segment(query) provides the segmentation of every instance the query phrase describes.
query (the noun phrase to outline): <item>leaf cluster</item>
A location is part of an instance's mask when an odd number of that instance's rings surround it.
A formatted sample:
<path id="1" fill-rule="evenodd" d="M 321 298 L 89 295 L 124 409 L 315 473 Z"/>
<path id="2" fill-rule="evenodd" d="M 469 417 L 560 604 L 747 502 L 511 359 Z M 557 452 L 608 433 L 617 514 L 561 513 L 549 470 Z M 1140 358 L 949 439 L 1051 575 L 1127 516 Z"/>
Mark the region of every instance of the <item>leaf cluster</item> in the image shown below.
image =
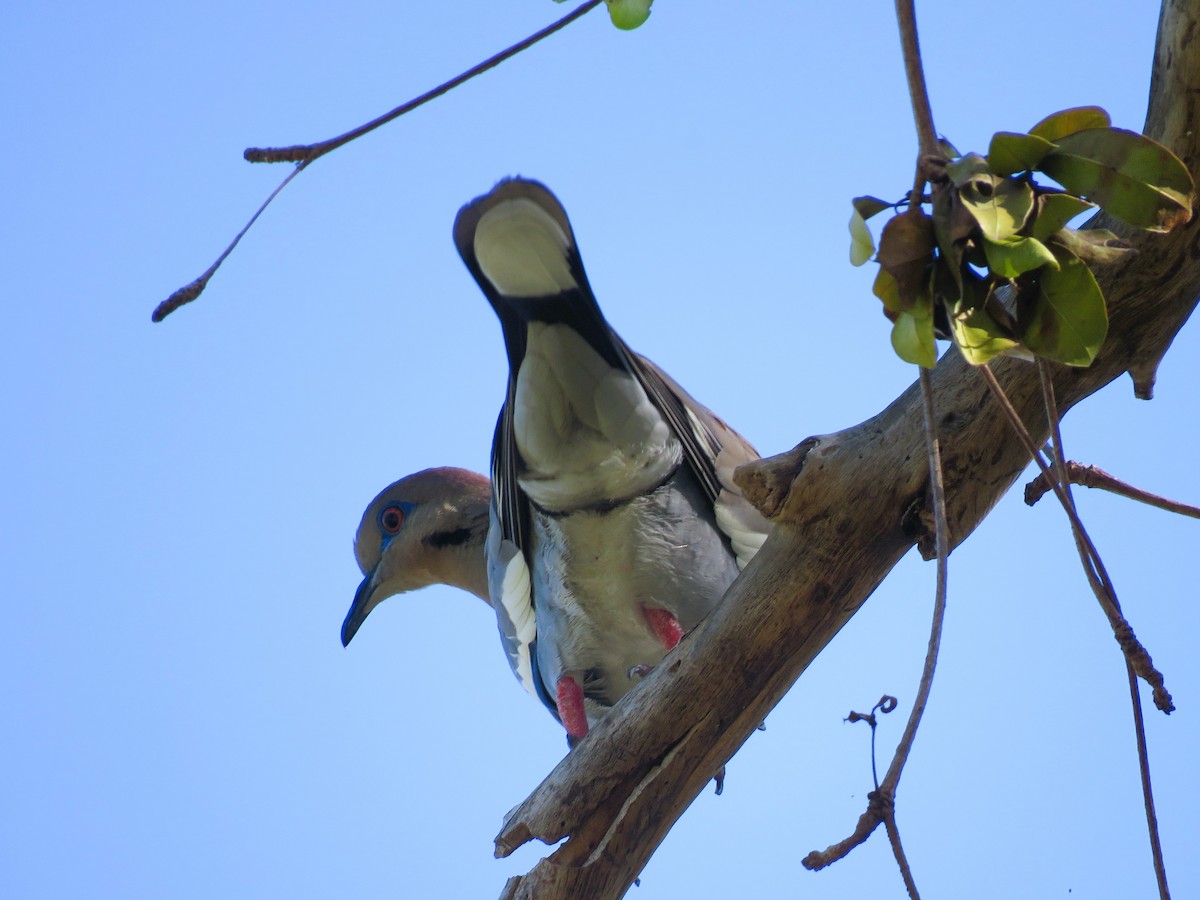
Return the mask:
<path id="1" fill-rule="evenodd" d="M 851 262 L 860 266 L 874 254 L 880 268 L 873 288 L 893 324 L 892 345 L 901 359 L 931 368 L 936 363 L 936 338 L 951 339 L 970 364 L 981 365 L 1002 354 L 1044 358 L 1075 366 L 1089 366 L 1108 333 L 1105 300 L 1091 270 L 1133 251 L 1109 230 L 1077 230 L 1068 224 L 1081 214 L 1097 207 L 1131 226 L 1163 233 L 1190 220 L 1193 183 L 1187 168 L 1169 150 L 1141 134 L 1112 127 L 1107 112 L 1094 106 L 1057 111 L 1025 133 L 1001 132 L 993 135 L 987 155 L 964 154 L 943 142 L 942 154 L 922 161 L 932 195 L 891 204 L 870 196 L 853 200 Z M 908 206 L 884 224 L 877 253 L 865 220 L 885 210 Z M 1038 183 L 1036 174 L 1052 179 L 1058 186 Z"/>

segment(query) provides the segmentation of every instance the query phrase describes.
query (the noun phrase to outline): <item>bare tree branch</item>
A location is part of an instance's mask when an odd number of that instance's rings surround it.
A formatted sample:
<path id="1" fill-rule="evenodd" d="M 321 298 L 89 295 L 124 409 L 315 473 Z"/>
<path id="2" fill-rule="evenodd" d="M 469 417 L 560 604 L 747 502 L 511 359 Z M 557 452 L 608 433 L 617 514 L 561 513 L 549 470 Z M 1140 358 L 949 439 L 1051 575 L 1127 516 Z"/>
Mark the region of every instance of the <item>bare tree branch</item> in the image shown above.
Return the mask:
<path id="1" fill-rule="evenodd" d="M 621 897 L 679 816 L 922 534 L 909 511 L 926 503 L 928 483 L 919 392 L 914 385 L 873 419 L 835 434 L 808 438 L 790 452 L 744 467 L 737 476 L 747 495 L 777 523 L 774 532 L 715 612 L 565 758 L 507 820 L 495 842 L 500 856 L 529 841 L 566 842 L 525 876 L 510 880 L 505 897 Z M 1166 236 L 1150 236 L 1101 220 L 1140 251 L 1098 273 L 1110 310 L 1110 335 L 1096 362 L 1087 369 L 1054 368 L 1052 383 L 1064 411 L 1129 371 L 1139 396 L 1150 395 L 1155 370 L 1200 296 L 1200 229 L 1195 221 Z M 934 371 L 952 547 L 967 538 L 1018 477 L 1030 459 L 983 385 L 957 353 L 949 353 Z M 1160 20 L 1146 132 L 1178 153 L 1194 176 L 1200 176 L 1200 41 L 1188 39 L 1200 26 L 1200 0 L 1166 0 Z M 1006 359 L 994 365 L 997 378 L 1025 422 L 1037 423 L 1034 438 L 1043 443 L 1047 432 L 1036 366 Z"/>

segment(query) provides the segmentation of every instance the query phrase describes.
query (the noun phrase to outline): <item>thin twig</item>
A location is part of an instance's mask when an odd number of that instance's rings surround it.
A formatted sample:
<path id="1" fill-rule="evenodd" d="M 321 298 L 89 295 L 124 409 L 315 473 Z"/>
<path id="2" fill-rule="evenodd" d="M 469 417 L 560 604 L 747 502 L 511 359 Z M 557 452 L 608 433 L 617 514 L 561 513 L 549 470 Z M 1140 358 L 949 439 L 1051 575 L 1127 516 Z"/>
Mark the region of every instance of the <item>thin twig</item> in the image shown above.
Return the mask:
<path id="1" fill-rule="evenodd" d="M 808 869 L 820 869 L 843 857 L 870 835 L 880 822 L 884 822 L 891 846 L 909 895 L 916 900 L 919 895 L 900 840 L 894 814 L 895 793 L 928 700 L 939 650 L 946 603 L 947 560 L 949 543 L 940 455 L 933 404 L 932 385 L 928 370 L 918 366 L 922 393 L 931 494 L 934 510 L 937 558 L 936 588 L 933 621 L 923 672 L 914 704 L 884 781 L 869 796 L 868 809 L 860 818 L 852 835 L 822 852 L 812 851 L 801 862 Z M 939 152 L 921 59 L 914 2 L 910 0 L 896 0 L 895 5 L 907 80 L 919 144 L 918 159 L 908 215 L 920 215 L 927 169 L 923 161 Z M 874 753 L 872 759 L 874 777 Z"/>
<path id="2" fill-rule="evenodd" d="M 247 148 L 242 156 L 249 162 L 293 162 L 297 165 L 270 194 L 212 265 L 199 277 L 173 293 L 156 307 L 151 316 L 153 322 L 160 322 L 173 311 L 199 297 L 212 277 L 254 223 L 282 190 L 310 163 L 343 145 L 409 112 L 508 59 L 559 30 L 600 4 L 604 0 L 587 0 L 550 25 L 449 80 L 366 124 L 334 138 L 314 144 L 279 148 Z"/>
<path id="3" fill-rule="evenodd" d="M 1169 499 L 1135 487 L 1117 478 L 1099 467 L 1070 460 L 1066 462 L 1066 478 L 1069 483 L 1089 488 L 1101 489 L 1166 511 L 1194 518 L 1200 518 L 1200 507 Z M 1026 485 L 1024 498 L 1027 505 L 1035 505 L 1051 488 L 1051 483 L 1040 474 Z"/>
<path id="4" fill-rule="evenodd" d="M 293 162 L 312 161 L 448 92 L 459 85 L 496 66 L 556 32 L 599 5 L 604 0 L 587 0 L 557 21 L 438 86 L 365 124 L 336 137 L 313 144 L 276 148 L 246 148 L 244 158 L 250 162 Z"/>
<path id="5" fill-rule="evenodd" d="M 906 890 L 911 900 L 919 900 L 919 893 L 909 867 L 903 850 L 899 831 L 894 818 L 894 807 L 889 807 L 888 814 L 884 819 L 884 825 L 896 858 L 899 865 Z"/>
<path id="6" fill-rule="evenodd" d="M 896 0 L 895 5 L 899 28 L 906 75 L 921 157 L 938 154 L 938 145 L 920 52 L 914 0 Z M 919 197 L 921 192 L 919 184 L 913 195 Z"/>
<path id="7" fill-rule="evenodd" d="M 1153 862 L 1161 900 L 1169 900 L 1170 896 L 1156 817 L 1140 693 L 1134 668 L 1127 657 L 1125 663 L 1129 685 L 1139 762 L 1139 770 Z M 1052 383 L 1046 362 L 1039 357 L 1037 364 L 1044 405 L 1052 435 L 1055 461 L 1061 487 L 1073 511 L 1077 512 L 1067 474 L 1067 468 L 1061 430 L 1061 424 Z M 1075 532 L 1076 545 L 1085 570 L 1094 565 L 1104 576 L 1104 583 L 1111 587 L 1099 556 L 1090 555 L 1079 534 Z M 1114 593 L 1112 600 L 1119 608 Z"/>
<path id="8" fill-rule="evenodd" d="M 1085 573 L 1114 631 L 1114 636 L 1139 675 L 1153 688 L 1156 707 L 1166 713 L 1173 711 L 1175 707 L 1163 683 L 1163 676 L 1154 668 L 1151 657 L 1138 640 L 1120 610 L 1119 603 L 1101 562 L 1094 571 L 1091 566 L 1085 566 Z M 1053 489 L 1068 516 L 1073 530 L 1086 546 L 1089 558 L 1096 562 L 1100 557 L 1063 488 L 1049 471 L 1028 431 L 988 365 L 976 367 L 1031 458 L 1047 478 L 1053 481 Z"/>
<path id="9" fill-rule="evenodd" d="M 928 370 L 919 368 L 929 465 L 931 498 L 934 508 L 937 555 L 937 568 L 934 612 L 927 652 L 918 691 L 903 733 L 883 782 L 868 795 L 868 808 L 860 817 L 852 835 L 822 851 L 812 851 L 803 858 L 802 865 L 811 870 L 823 868 L 842 858 L 867 839 L 880 823 L 884 824 L 907 890 L 914 900 L 919 895 L 900 840 L 894 812 L 896 790 L 929 698 L 939 652 L 946 607 L 949 541 L 939 443 L 937 439 L 931 380 Z"/>
<path id="10" fill-rule="evenodd" d="M 1136 675 L 1132 666 L 1127 659 L 1126 664 L 1130 689 L 1143 793 L 1143 797 L 1153 861 L 1161 900 L 1169 900 L 1170 896 L 1160 838 L 1148 758 L 1148 748 L 1145 731 L 1143 715 Z"/>
<path id="11" fill-rule="evenodd" d="M 160 322 L 168 315 L 179 307 L 196 299 L 203 291 L 211 278 L 254 223 L 286 185 L 308 165 L 306 161 L 298 163 L 260 206 L 217 259 L 202 275 L 184 287 L 179 289 L 158 305 L 152 313 L 152 322 Z"/>

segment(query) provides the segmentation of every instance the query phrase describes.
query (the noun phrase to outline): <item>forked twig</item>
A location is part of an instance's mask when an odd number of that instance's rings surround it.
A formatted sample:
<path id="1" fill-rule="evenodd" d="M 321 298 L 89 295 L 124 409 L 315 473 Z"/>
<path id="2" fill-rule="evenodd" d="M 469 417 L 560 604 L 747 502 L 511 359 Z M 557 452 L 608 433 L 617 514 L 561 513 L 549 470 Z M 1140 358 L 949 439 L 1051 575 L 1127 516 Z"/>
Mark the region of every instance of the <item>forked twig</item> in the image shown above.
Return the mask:
<path id="1" fill-rule="evenodd" d="M 988 365 L 975 366 L 1009 421 L 1030 457 L 1048 479 L 1053 481 L 1052 488 L 1067 514 L 1073 530 L 1086 549 L 1089 563 L 1084 566 L 1085 574 L 1113 629 L 1114 635 L 1126 657 L 1133 664 L 1135 671 L 1153 688 L 1156 707 L 1166 713 L 1173 711 L 1175 707 L 1164 685 L 1163 676 L 1154 667 L 1151 657 L 1139 641 L 1122 613 L 1113 587 L 1097 551 L 1064 489 L 1053 476 L 1021 419 Z"/>
<path id="2" fill-rule="evenodd" d="M 449 80 L 367 123 L 341 135 L 318 143 L 280 148 L 247 148 L 242 156 L 249 162 L 293 162 L 297 165 L 270 194 L 217 259 L 201 276 L 174 292 L 157 306 L 151 316 L 152 322 L 159 322 L 176 309 L 198 298 L 211 278 L 254 223 L 276 197 L 300 172 L 317 159 L 446 93 L 461 84 L 494 67 L 561 29 L 600 4 L 604 0 L 584 0 L 578 7 L 548 26 Z"/>
<path id="3" fill-rule="evenodd" d="M 1067 482 L 1089 488 L 1101 489 L 1166 511 L 1194 518 L 1200 518 L 1200 507 L 1169 499 L 1135 487 L 1117 478 L 1099 467 L 1070 460 L 1065 463 L 1065 476 Z M 1024 499 L 1027 505 L 1035 505 L 1052 487 L 1052 483 L 1040 474 L 1025 486 Z"/>
<path id="4" fill-rule="evenodd" d="M 247 148 L 243 155 L 247 161 L 256 163 L 293 162 L 310 162 L 378 128 L 444 94 L 463 83 L 496 66 L 556 32 L 600 4 L 604 0 L 586 0 L 568 14 L 535 33 L 449 80 L 367 123 L 336 137 L 312 144 L 275 148 Z"/>

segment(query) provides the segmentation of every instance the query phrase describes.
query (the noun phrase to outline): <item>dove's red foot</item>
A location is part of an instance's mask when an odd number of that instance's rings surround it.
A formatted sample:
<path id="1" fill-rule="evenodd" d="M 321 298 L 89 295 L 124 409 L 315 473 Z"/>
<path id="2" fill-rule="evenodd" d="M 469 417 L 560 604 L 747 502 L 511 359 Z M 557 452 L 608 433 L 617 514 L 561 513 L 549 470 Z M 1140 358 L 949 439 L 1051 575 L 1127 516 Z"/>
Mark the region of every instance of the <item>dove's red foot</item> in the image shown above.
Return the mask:
<path id="1" fill-rule="evenodd" d="M 643 613 L 652 630 L 667 651 L 672 650 L 680 641 L 683 635 L 683 630 L 677 618 L 671 613 L 663 609 L 643 607 Z"/>
<path id="2" fill-rule="evenodd" d="M 559 678 L 556 688 L 556 699 L 560 720 L 574 742 L 586 735 L 589 727 L 584 705 L 584 696 L 580 684 L 572 676 L 564 674 Z"/>

